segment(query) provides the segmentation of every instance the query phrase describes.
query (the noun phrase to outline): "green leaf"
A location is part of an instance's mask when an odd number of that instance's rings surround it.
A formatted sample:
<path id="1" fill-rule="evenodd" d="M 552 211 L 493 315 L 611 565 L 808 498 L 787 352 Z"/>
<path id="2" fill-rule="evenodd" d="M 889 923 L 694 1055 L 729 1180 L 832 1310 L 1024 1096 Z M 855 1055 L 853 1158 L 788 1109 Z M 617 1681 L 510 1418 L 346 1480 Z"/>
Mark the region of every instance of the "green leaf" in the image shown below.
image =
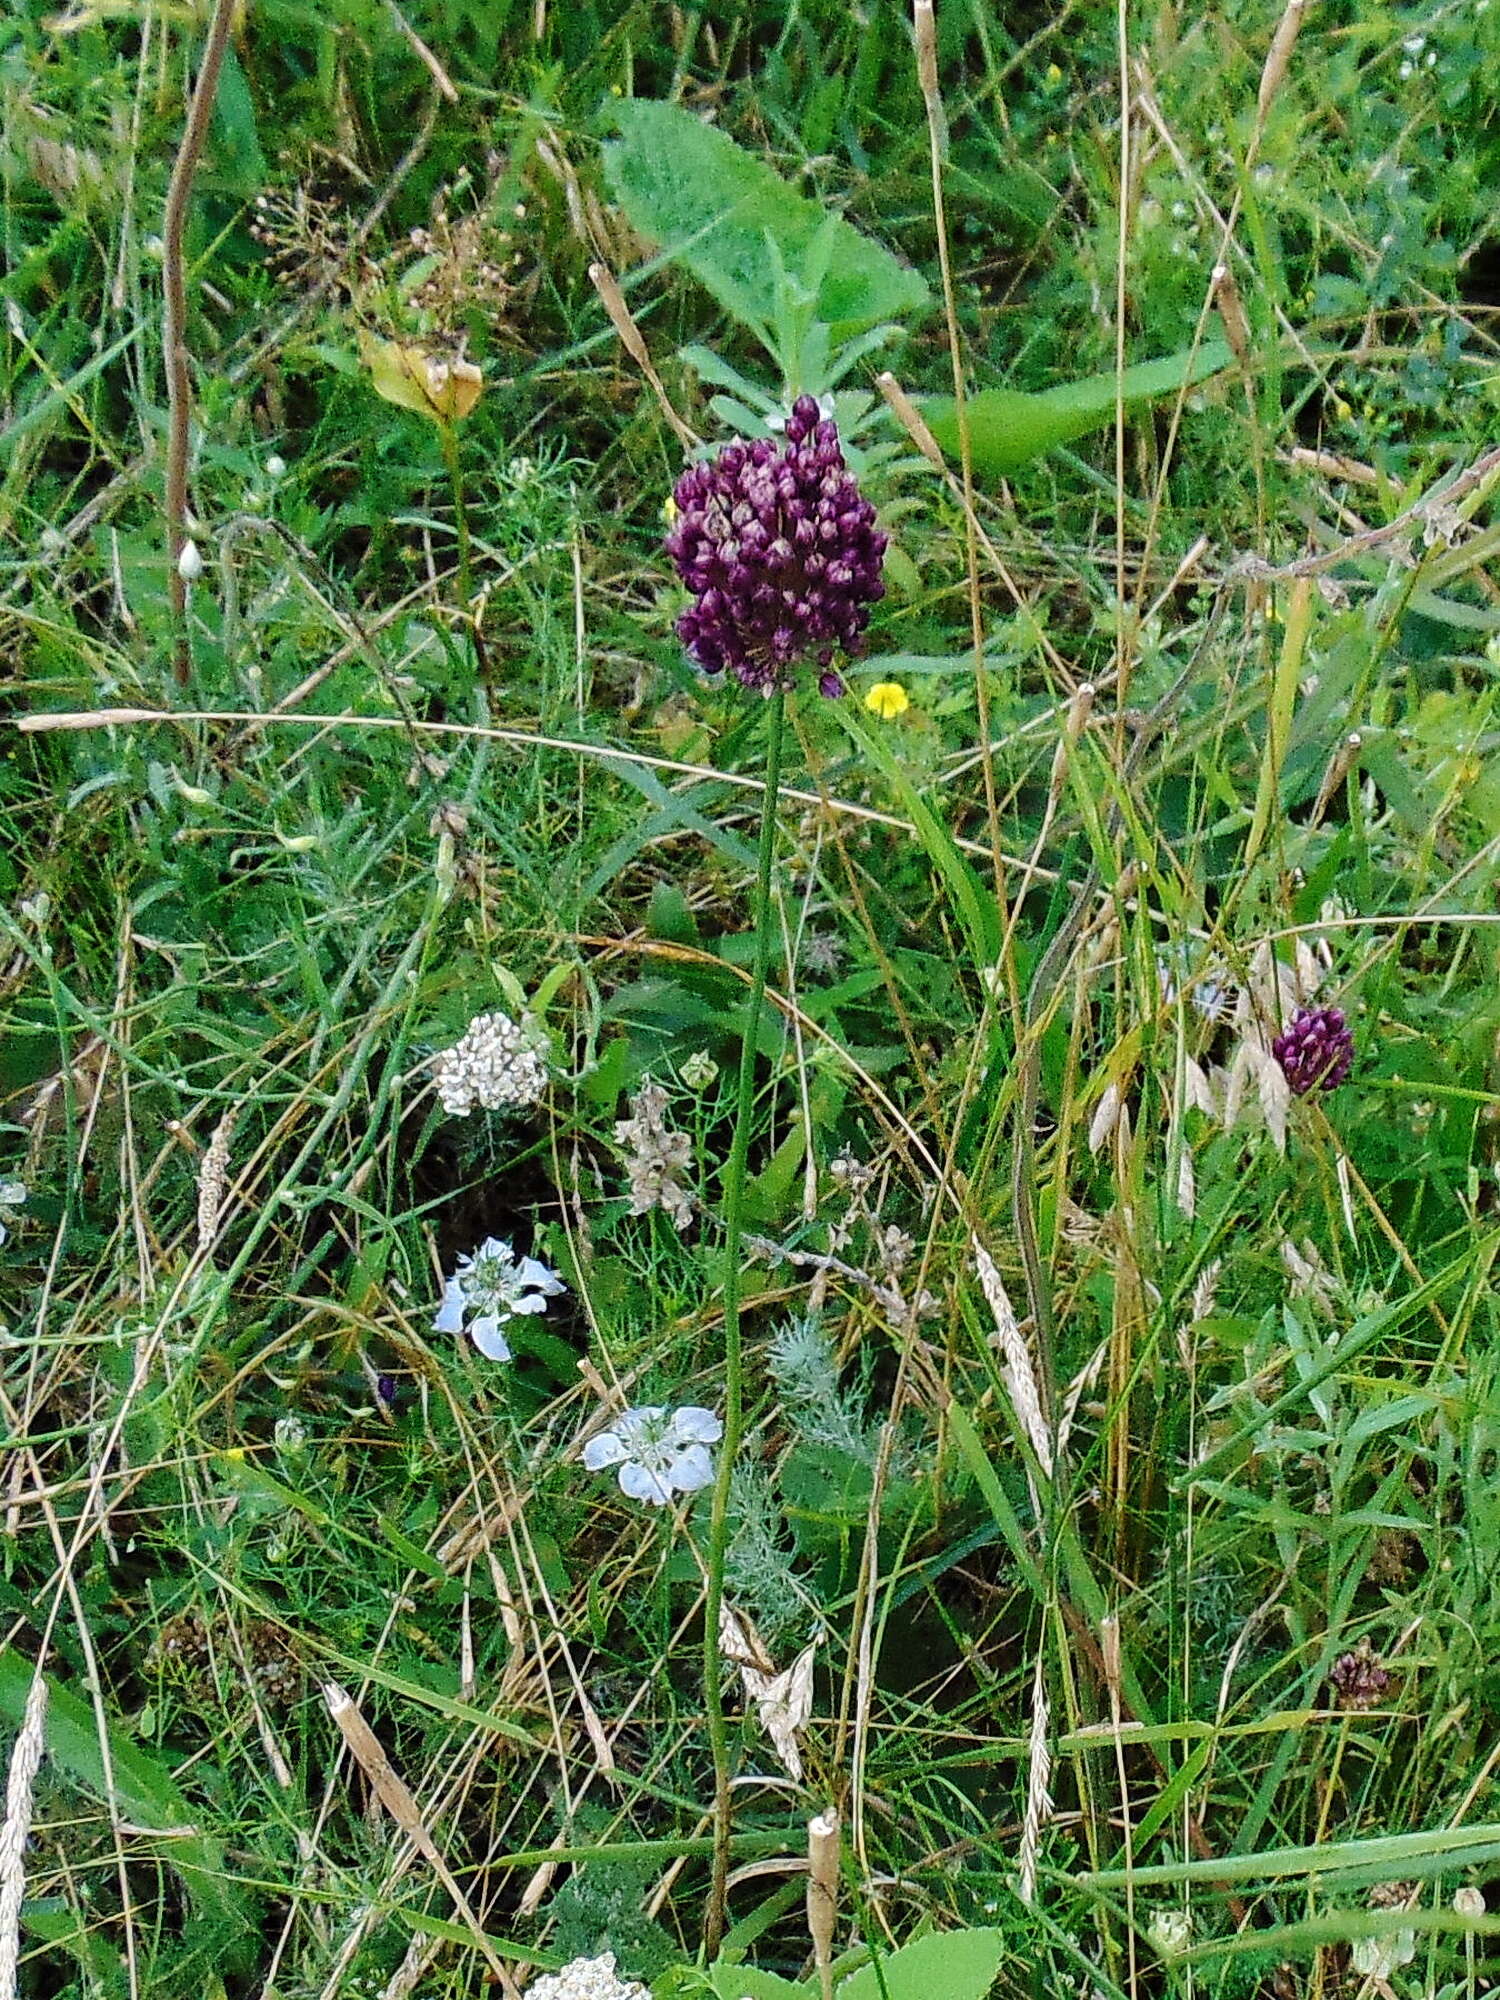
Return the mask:
<path id="1" fill-rule="evenodd" d="M 611 191 L 635 229 L 685 264 L 728 312 L 764 338 L 778 318 L 775 256 L 767 251 L 770 240 L 786 271 L 814 289 L 817 315 L 838 342 L 881 322 L 923 310 L 929 297 L 924 280 L 842 219 L 791 189 L 774 170 L 722 133 L 676 105 L 637 99 L 616 107 L 621 139 L 605 148 L 605 169 Z M 823 267 L 814 287 L 814 261 Z"/>
<path id="2" fill-rule="evenodd" d="M 249 83 L 232 45 L 225 50 L 213 115 L 215 147 L 214 163 L 223 186 L 250 197 L 268 184 L 269 170 L 261 147 Z"/>
<path id="3" fill-rule="evenodd" d="M 917 1938 L 883 1960 L 878 1968 L 873 1964 L 863 1967 L 838 1985 L 837 2000 L 984 2000 L 998 1972 L 1004 1948 L 1003 1933 L 994 1929 L 964 1929 Z"/>
<path id="4" fill-rule="evenodd" d="M 1226 343 L 1207 340 L 1194 349 L 1116 373 L 1108 371 L 1037 394 L 997 387 L 965 398 L 971 454 L 974 470 L 1003 477 L 1037 456 L 1112 422 L 1120 401 L 1128 411 L 1194 385 L 1228 366 L 1233 357 Z M 956 458 L 959 453 L 959 432 L 953 397 L 923 398 L 920 411 L 944 452 Z"/>
<path id="5" fill-rule="evenodd" d="M 709 1984 L 719 2000 L 808 2000 L 809 1989 L 792 1983 L 774 1974 L 752 1967 L 721 1963 L 715 1965 L 708 1974 Z"/>
<path id="6" fill-rule="evenodd" d="M 171 1833 L 160 1848 L 161 1858 L 181 1876 L 186 1893 L 198 1915 L 243 1938 L 250 1934 L 249 1913 L 238 1886 L 226 1877 L 222 1844 L 192 1831 L 195 1814 L 164 1766 L 115 1729 L 108 1734 L 108 1776 L 93 1707 L 55 1679 L 49 1678 L 46 1720 L 46 1748 L 53 1765 L 90 1796 L 111 1800 L 118 1813 L 146 1833 Z M 0 1718 L 19 1729 L 34 1674 L 32 1661 L 9 1647 L 0 1653 Z"/>

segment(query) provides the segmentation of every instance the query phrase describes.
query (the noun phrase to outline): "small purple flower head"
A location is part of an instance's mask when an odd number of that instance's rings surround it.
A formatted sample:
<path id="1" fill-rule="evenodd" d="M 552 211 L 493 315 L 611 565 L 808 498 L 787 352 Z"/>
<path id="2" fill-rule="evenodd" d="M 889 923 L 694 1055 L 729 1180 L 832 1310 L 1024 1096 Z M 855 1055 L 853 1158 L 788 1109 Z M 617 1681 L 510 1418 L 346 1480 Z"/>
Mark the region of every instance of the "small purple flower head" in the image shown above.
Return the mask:
<path id="1" fill-rule="evenodd" d="M 1299 1009 L 1286 1030 L 1272 1042 L 1272 1052 L 1283 1071 L 1293 1095 L 1302 1096 L 1317 1088 L 1329 1091 L 1345 1080 L 1351 1071 L 1354 1055 L 1354 1043 L 1343 1012 L 1334 1007 Z"/>
<path id="2" fill-rule="evenodd" d="M 842 683 L 831 668 L 836 653 L 858 654 L 872 604 L 885 593 L 880 569 L 888 540 L 846 466 L 834 421 L 822 418 L 815 399 L 803 395 L 793 406 L 781 448 L 768 439 L 732 444 L 684 472 L 675 489 L 676 521 L 664 544 L 693 600 L 678 620 L 677 631 L 691 658 L 708 674 L 729 669 L 746 687 L 767 692 L 790 684 L 792 667 L 811 659 L 824 695 L 842 693 Z"/>

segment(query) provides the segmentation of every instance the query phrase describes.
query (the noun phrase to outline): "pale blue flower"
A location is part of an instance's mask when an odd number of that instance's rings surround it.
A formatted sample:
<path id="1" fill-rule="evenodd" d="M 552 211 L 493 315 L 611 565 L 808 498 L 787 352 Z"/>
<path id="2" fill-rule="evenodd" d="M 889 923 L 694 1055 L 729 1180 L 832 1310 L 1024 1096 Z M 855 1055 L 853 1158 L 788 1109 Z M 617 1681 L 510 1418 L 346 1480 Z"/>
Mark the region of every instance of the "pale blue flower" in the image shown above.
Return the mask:
<path id="1" fill-rule="evenodd" d="M 0 1179 L 0 1245 L 6 1241 L 9 1227 L 17 1221 L 20 1209 L 24 1206 L 28 1198 L 28 1188 L 23 1181 L 13 1178 Z"/>
<path id="2" fill-rule="evenodd" d="M 460 1256 L 454 1273 L 446 1282 L 441 1306 L 433 1321 L 433 1330 L 456 1334 L 467 1331 L 482 1354 L 495 1361 L 509 1361 L 513 1352 L 500 1329 L 514 1316 L 544 1314 L 547 1300 L 567 1290 L 558 1275 L 531 1257 L 516 1259 L 511 1244 L 489 1237 L 472 1256 Z"/>
<path id="3" fill-rule="evenodd" d="M 669 1411 L 660 1405 L 627 1409 L 615 1421 L 612 1427 L 590 1439 L 584 1447 L 583 1462 L 591 1472 L 617 1466 L 620 1489 L 629 1497 L 664 1507 L 676 1492 L 690 1493 L 711 1485 L 714 1475 L 713 1460 L 707 1447 L 719 1441 L 724 1431 L 721 1421 L 707 1409 L 691 1406 Z"/>

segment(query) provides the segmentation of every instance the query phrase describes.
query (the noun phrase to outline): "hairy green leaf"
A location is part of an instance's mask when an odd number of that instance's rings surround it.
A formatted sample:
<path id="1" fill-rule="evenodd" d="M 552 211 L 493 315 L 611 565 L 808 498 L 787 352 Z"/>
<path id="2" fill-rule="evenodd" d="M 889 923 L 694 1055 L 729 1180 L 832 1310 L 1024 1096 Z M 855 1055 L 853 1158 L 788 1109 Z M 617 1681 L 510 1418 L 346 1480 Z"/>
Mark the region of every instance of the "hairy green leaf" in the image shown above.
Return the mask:
<path id="1" fill-rule="evenodd" d="M 616 115 L 622 138 L 605 148 L 605 168 L 611 189 L 635 229 L 685 264 L 728 312 L 758 332 L 771 327 L 777 316 L 775 252 L 789 273 L 815 282 L 816 312 L 836 341 L 849 338 L 882 321 L 904 317 L 925 307 L 929 295 L 924 279 L 840 218 L 821 241 L 829 222 L 827 209 L 794 191 L 771 167 L 689 112 L 667 103 L 636 99 L 619 106 Z M 816 245 L 821 277 L 811 269 Z"/>

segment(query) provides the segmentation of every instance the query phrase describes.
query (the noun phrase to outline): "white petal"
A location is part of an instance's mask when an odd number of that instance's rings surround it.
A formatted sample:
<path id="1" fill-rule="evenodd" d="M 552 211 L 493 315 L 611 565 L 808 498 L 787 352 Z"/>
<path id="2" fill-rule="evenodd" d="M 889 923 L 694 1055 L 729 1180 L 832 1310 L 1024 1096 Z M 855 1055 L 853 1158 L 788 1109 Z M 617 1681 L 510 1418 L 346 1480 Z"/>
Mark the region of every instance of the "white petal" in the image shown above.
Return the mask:
<path id="1" fill-rule="evenodd" d="M 669 1469 L 668 1478 L 677 1489 L 685 1493 L 696 1491 L 713 1483 L 714 1469 L 707 1448 L 694 1443 L 676 1455 Z"/>
<path id="2" fill-rule="evenodd" d="M 433 1330 L 454 1334 L 461 1332 L 463 1321 L 464 1300 L 457 1278 L 453 1277 L 446 1282 L 441 1306 L 432 1323 Z"/>
<path id="3" fill-rule="evenodd" d="M 512 1357 L 512 1351 L 500 1330 L 500 1324 L 495 1315 L 486 1315 L 472 1324 L 470 1331 L 478 1350 L 489 1359 L 499 1362 L 509 1361 Z"/>
<path id="4" fill-rule="evenodd" d="M 687 1406 L 674 1412 L 671 1423 L 671 1430 L 674 1440 L 684 1443 L 714 1444 L 723 1436 L 723 1424 L 713 1412 L 697 1406 Z"/>
<path id="5" fill-rule="evenodd" d="M 546 1299 L 537 1293 L 517 1297 L 510 1302 L 510 1311 L 517 1314 L 534 1315 L 544 1314 L 546 1310 Z"/>
<path id="6" fill-rule="evenodd" d="M 475 1253 L 473 1261 L 490 1256 L 497 1257 L 509 1263 L 515 1261 L 512 1246 L 508 1241 L 487 1237 Z"/>
<path id="7" fill-rule="evenodd" d="M 627 1461 L 620 1465 L 619 1482 L 622 1491 L 632 1498 L 645 1501 L 655 1505 L 665 1506 L 671 1498 L 671 1488 L 660 1476 L 634 1461 Z"/>
<path id="8" fill-rule="evenodd" d="M 583 1463 L 588 1470 L 597 1471 L 619 1463 L 628 1456 L 627 1447 L 613 1431 L 605 1431 L 588 1440 L 583 1449 Z"/>
<path id="9" fill-rule="evenodd" d="M 562 1280 L 553 1272 L 533 1258 L 527 1257 L 521 1260 L 519 1266 L 519 1280 L 526 1287 L 534 1287 L 549 1296 L 559 1295 L 567 1289 Z"/>

